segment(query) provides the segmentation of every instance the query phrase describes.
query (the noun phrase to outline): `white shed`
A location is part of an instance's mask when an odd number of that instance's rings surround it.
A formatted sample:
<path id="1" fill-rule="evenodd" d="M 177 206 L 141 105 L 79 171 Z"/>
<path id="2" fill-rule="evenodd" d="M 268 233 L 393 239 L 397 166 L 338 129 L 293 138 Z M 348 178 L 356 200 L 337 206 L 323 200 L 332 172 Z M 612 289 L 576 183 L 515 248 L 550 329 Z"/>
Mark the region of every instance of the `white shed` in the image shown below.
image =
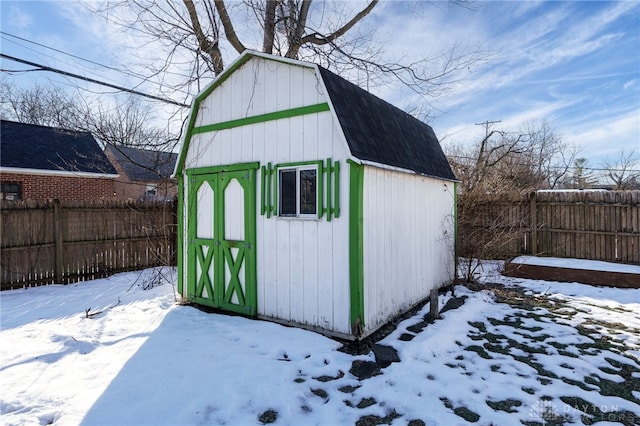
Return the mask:
<path id="1" fill-rule="evenodd" d="M 179 291 L 184 301 L 312 329 L 331 335 L 352 339 L 363 338 L 400 313 L 405 312 L 428 297 L 431 290 L 450 283 L 454 279 L 455 179 L 431 127 L 318 65 L 247 51 L 222 73 L 194 101 L 176 169 L 179 186 Z"/>

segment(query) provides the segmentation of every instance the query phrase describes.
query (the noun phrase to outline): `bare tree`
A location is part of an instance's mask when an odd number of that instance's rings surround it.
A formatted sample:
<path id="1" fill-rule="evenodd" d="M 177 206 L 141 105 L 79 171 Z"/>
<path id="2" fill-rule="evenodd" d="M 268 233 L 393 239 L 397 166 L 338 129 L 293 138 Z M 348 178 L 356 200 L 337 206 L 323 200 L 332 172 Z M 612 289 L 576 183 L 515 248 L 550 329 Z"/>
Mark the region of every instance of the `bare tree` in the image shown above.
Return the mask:
<path id="1" fill-rule="evenodd" d="M 249 48 L 286 57 L 316 62 L 340 74 L 356 70 L 359 83 L 369 86 L 392 80 L 403 84 L 424 97 L 437 96 L 445 83 L 450 83 L 456 72 L 464 70 L 483 58 L 478 49 L 467 50 L 459 46 L 431 57 L 408 59 L 386 54 L 383 49 L 384 41 L 375 35 L 375 29 L 364 29 L 360 24 L 378 6 L 379 0 L 370 0 L 364 3 L 336 1 L 290 0 L 245 0 L 241 1 L 207 0 L 196 2 L 189 0 L 178 2 L 167 0 L 117 0 L 104 3 L 100 6 L 90 3 L 92 10 L 127 30 L 134 29 L 148 38 L 140 43 L 143 50 L 148 40 L 160 40 L 167 48 L 166 55 L 153 57 L 144 67 L 158 75 L 163 75 L 170 69 L 179 69 L 185 77 L 172 89 L 201 88 L 200 78 L 220 74 L 227 64 L 225 57 L 232 57 Z M 468 6 L 468 0 L 450 0 L 454 5 Z"/>
<path id="2" fill-rule="evenodd" d="M 462 256 L 460 272 L 465 280 L 472 281 L 477 268 L 482 268 L 482 259 L 494 259 L 504 257 L 506 253 L 517 254 L 521 251 L 522 231 L 527 225 L 523 222 L 527 211 L 526 196 L 533 191 L 555 187 L 570 169 L 575 151 L 545 122 L 539 123 L 530 122 L 525 124 L 519 132 L 508 132 L 501 130 L 490 131 L 474 146 L 464 148 L 460 145 L 446 146 L 449 161 L 457 177 L 461 181 L 458 202 L 458 254 Z"/>
<path id="3" fill-rule="evenodd" d="M 567 186 L 574 189 L 583 189 L 591 187 L 598 181 L 591 170 L 588 160 L 583 157 L 575 159 L 572 167 Z"/>
<path id="4" fill-rule="evenodd" d="M 61 128 L 71 130 L 90 132 L 101 142 L 143 148 L 157 148 L 172 150 L 177 142 L 177 138 L 152 125 L 154 118 L 154 110 L 150 104 L 143 103 L 140 99 L 129 96 L 123 99 L 115 97 L 89 101 L 84 97 L 64 91 L 55 86 L 42 86 L 38 84 L 27 88 L 18 88 L 5 79 L 0 84 L 0 116 L 4 119 L 14 120 L 19 122 Z"/>
<path id="5" fill-rule="evenodd" d="M 616 190 L 640 189 L 640 155 L 635 150 L 627 151 L 623 151 L 618 152 L 617 156 L 608 158 L 604 161 L 605 177 L 614 185 Z"/>
<path id="6" fill-rule="evenodd" d="M 82 96 L 70 94 L 54 86 L 35 85 L 29 88 L 20 89 L 3 79 L 0 83 L 0 118 L 25 123 L 91 133 L 104 147 L 107 143 L 121 152 L 129 162 L 157 174 L 161 161 L 166 161 L 167 157 L 162 152 L 172 152 L 179 142 L 178 136 L 151 125 L 154 119 L 152 106 L 142 103 L 139 99 L 130 96 L 120 101 L 116 98 L 99 101 L 88 102 Z M 154 152 L 157 157 L 143 164 L 125 153 L 120 147 L 128 147 L 142 149 Z"/>
<path id="7" fill-rule="evenodd" d="M 53 86 L 45 87 L 37 84 L 30 88 L 19 90 L 7 80 L 1 80 L 0 85 L 0 95 L 1 115 L 3 119 L 10 119 L 20 122 L 45 126 L 56 127 L 79 130 L 76 126 L 81 100 Z"/>
<path id="8" fill-rule="evenodd" d="M 466 148 L 459 145 L 446 146 L 448 157 L 455 174 L 461 181 L 460 192 L 467 193 L 478 191 L 482 193 L 526 193 L 539 189 L 554 188 L 568 172 L 575 156 L 575 149 L 565 142 L 545 121 L 538 123 L 530 122 L 525 124 L 519 132 L 508 132 L 501 130 L 491 130 L 476 145 Z"/>

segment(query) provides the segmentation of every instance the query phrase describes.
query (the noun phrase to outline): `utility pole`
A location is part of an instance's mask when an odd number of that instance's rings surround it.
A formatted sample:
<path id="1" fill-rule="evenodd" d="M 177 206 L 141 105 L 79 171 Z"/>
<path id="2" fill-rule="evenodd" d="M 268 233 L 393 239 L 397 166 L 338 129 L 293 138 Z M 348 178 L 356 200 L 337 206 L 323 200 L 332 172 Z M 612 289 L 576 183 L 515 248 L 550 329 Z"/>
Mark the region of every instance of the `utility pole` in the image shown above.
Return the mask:
<path id="1" fill-rule="evenodd" d="M 488 121 L 477 123 L 474 124 L 477 125 L 481 125 L 485 127 L 485 141 L 489 134 L 489 129 L 492 124 L 499 123 L 502 121 L 500 120 L 496 120 L 498 121 Z"/>
<path id="2" fill-rule="evenodd" d="M 499 123 L 501 122 L 501 120 L 491 121 L 487 121 L 479 123 L 475 123 L 475 125 L 481 125 L 485 126 L 485 135 L 480 144 L 480 147 L 476 161 L 475 170 L 476 175 L 474 186 L 480 181 L 482 177 L 485 173 L 486 165 L 485 158 L 485 151 L 488 140 L 490 134 L 489 129 L 492 124 Z M 485 162 L 485 165 L 483 167 L 483 162 Z"/>

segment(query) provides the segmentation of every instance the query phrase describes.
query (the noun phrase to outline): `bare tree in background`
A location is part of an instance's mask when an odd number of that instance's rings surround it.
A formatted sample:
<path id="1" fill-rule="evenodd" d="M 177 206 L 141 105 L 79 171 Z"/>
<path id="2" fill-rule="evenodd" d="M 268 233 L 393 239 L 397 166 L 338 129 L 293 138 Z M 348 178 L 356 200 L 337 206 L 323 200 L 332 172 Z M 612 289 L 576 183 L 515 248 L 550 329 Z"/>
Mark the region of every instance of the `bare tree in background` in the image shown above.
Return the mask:
<path id="1" fill-rule="evenodd" d="M 18 89 L 7 80 L 3 79 L 0 83 L 0 117 L 6 119 L 24 123 L 53 127 L 81 130 L 76 128 L 80 99 L 74 97 L 54 86 L 45 87 L 37 84 L 27 89 Z"/>
<path id="2" fill-rule="evenodd" d="M 565 186 L 574 189 L 583 189 L 591 187 L 597 183 L 597 178 L 591 170 L 588 159 L 581 157 L 580 158 L 576 158 L 571 169 L 571 172 L 566 182 Z"/>
<path id="3" fill-rule="evenodd" d="M 452 169 L 460 181 L 458 203 L 458 254 L 462 257 L 459 271 L 465 281 L 472 281 L 477 269 L 482 267 L 482 260 L 500 258 L 506 253 L 518 254 L 522 238 L 522 230 L 528 226 L 523 221 L 528 210 L 525 196 L 533 191 L 555 187 L 569 171 L 576 151 L 568 144 L 545 122 L 524 124 L 520 132 L 513 133 L 500 130 L 489 131 L 475 146 L 465 147 L 459 145 L 445 146 Z"/>
<path id="4" fill-rule="evenodd" d="M 95 100 L 90 103 L 82 96 L 71 94 L 56 87 L 36 85 L 25 89 L 18 88 L 3 79 L 0 83 L 0 118 L 26 123 L 92 133 L 103 144 L 108 144 L 164 151 L 172 151 L 178 143 L 178 137 L 151 125 L 154 118 L 152 107 L 131 96 L 119 101 L 116 97 L 112 100 L 104 98 L 100 101 Z"/>
<path id="5" fill-rule="evenodd" d="M 120 152 L 127 161 L 152 173 L 158 178 L 158 187 L 165 188 L 176 184 L 167 174 L 162 174 L 161 162 L 166 162 L 168 158 L 166 152 L 173 151 L 179 138 L 149 124 L 153 121 L 153 111 L 150 106 L 131 96 L 119 102 L 107 103 L 108 99 L 87 103 L 84 97 L 63 91 L 56 87 L 35 85 L 24 90 L 16 87 L 3 78 L 0 82 L 0 118 L 24 123 L 58 128 L 67 130 L 91 133 L 105 147 L 107 143 Z M 154 209 L 131 205 L 133 216 L 138 218 L 130 223 L 130 229 L 135 229 L 135 237 L 146 237 L 150 255 L 155 256 L 158 265 L 175 265 L 175 252 L 167 249 L 175 246 L 169 243 L 176 238 L 175 204 L 164 202 Z M 146 273 L 143 286 L 152 286 L 168 279 L 162 268 Z M 145 150 L 146 156 L 132 158 L 122 147 L 135 148 Z M 157 212 L 160 207 L 162 220 L 158 220 Z M 144 163 L 138 160 L 144 158 Z"/>
<path id="6" fill-rule="evenodd" d="M 640 189 L 640 154 L 634 150 L 628 151 L 623 151 L 618 152 L 617 156 L 608 158 L 604 161 L 605 177 L 614 185 L 616 190 Z"/>
<path id="7" fill-rule="evenodd" d="M 388 54 L 383 51 L 384 41 L 370 26 L 366 30 L 361 24 L 379 4 L 378 0 L 362 2 L 297 0 L 250 0 L 238 1 L 208 0 L 197 2 L 190 0 L 175 1 L 155 0 L 117 0 L 105 2 L 98 6 L 88 3 L 91 10 L 128 30 L 134 29 L 148 38 L 140 42 L 142 51 L 148 39 L 160 40 L 167 49 L 166 56 L 152 58 L 145 66 L 157 75 L 164 75 L 167 71 L 179 69 L 185 77 L 173 89 L 192 87 L 199 91 L 202 87 L 201 78 L 207 76 L 207 81 L 224 70 L 229 60 L 248 48 L 291 58 L 315 62 L 340 74 L 354 71 L 353 76 L 360 84 L 371 86 L 392 81 L 400 82 L 426 99 L 440 95 L 443 85 L 451 82 L 457 71 L 464 71 L 483 58 L 477 49 L 470 51 L 458 46 L 435 55 L 408 59 L 396 53 Z M 465 0 L 451 0 L 450 3 L 464 7 L 471 3 Z M 426 3 L 411 3 L 411 7 L 430 7 Z M 409 7 L 399 2 L 389 7 Z"/>
<path id="8" fill-rule="evenodd" d="M 576 150 L 562 139 L 545 121 L 539 123 L 531 122 L 526 123 L 519 132 L 513 133 L 500 130 L 491 130 L 476 144 L 469 147 L 463 147 L 459 145 L 449 145 L 445 147 L 452 168 L 457 177 L 461 180 L 460 191 L 466 193 L 477 191 L 481 193 L 527 193 L 533 190 L 555 188 L 572 167 Z"/>

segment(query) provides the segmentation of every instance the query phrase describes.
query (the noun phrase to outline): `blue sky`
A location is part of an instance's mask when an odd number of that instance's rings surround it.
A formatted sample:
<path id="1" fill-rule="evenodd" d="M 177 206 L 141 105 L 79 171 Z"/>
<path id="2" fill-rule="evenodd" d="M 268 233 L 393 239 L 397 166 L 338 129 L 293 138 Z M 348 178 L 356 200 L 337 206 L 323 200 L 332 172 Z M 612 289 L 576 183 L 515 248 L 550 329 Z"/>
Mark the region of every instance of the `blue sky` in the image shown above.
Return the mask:
<path id="1" fill-rule="evenodd" d="M 444 143 L 472 144 L 484 135 L 484 128 L 474 124 L 488 120 L 502 120 L 494 128 L 517 133 L 527 122 L 545 121 L 568 142 L 575 144 L 594 168 L 622 150 L 640 150 L 640 2 L 584 2 L 570 1 L 476 2 L 469 8 L 452 7 L 445 2 L 417 3 L 393 1 L 380 3 L 361 25 L 361 30 L 375 28 L 385 51 L 392 56 L 415 57 L 428 54 L 435 56 L 457 44 L 458 48 L 480 49 L 487 54 L 487 60 L 472 65 L 449 90 L 431 101 L 429 122 Z M 137 33 L 117 30 L 71 1 L 0 1 L 1 26 L 3 32 L 53 47 L 72 54 L 120 69 L 127 66 L 144 75 L 144 69 L 135 69 L 136 60 L 150 53 L 132 48 L 139 42 Z M 159 85 L 72 58 L 3 34 L 0 40 L 2 53 L 161 95 Z M 16 85 L 29 85 L 34 79 L 44 84 L 61 84 L 65 87 L 85 86 L 98 93 L 113 91 L 87 85 L 48 73 L 2 73 Z M 394 85 L 372 88 L 373 92 L 402 108 L 415 108 L 421 101 Z M 18 70 L 30 67 L 2 59 L 1 69 Z"/>

